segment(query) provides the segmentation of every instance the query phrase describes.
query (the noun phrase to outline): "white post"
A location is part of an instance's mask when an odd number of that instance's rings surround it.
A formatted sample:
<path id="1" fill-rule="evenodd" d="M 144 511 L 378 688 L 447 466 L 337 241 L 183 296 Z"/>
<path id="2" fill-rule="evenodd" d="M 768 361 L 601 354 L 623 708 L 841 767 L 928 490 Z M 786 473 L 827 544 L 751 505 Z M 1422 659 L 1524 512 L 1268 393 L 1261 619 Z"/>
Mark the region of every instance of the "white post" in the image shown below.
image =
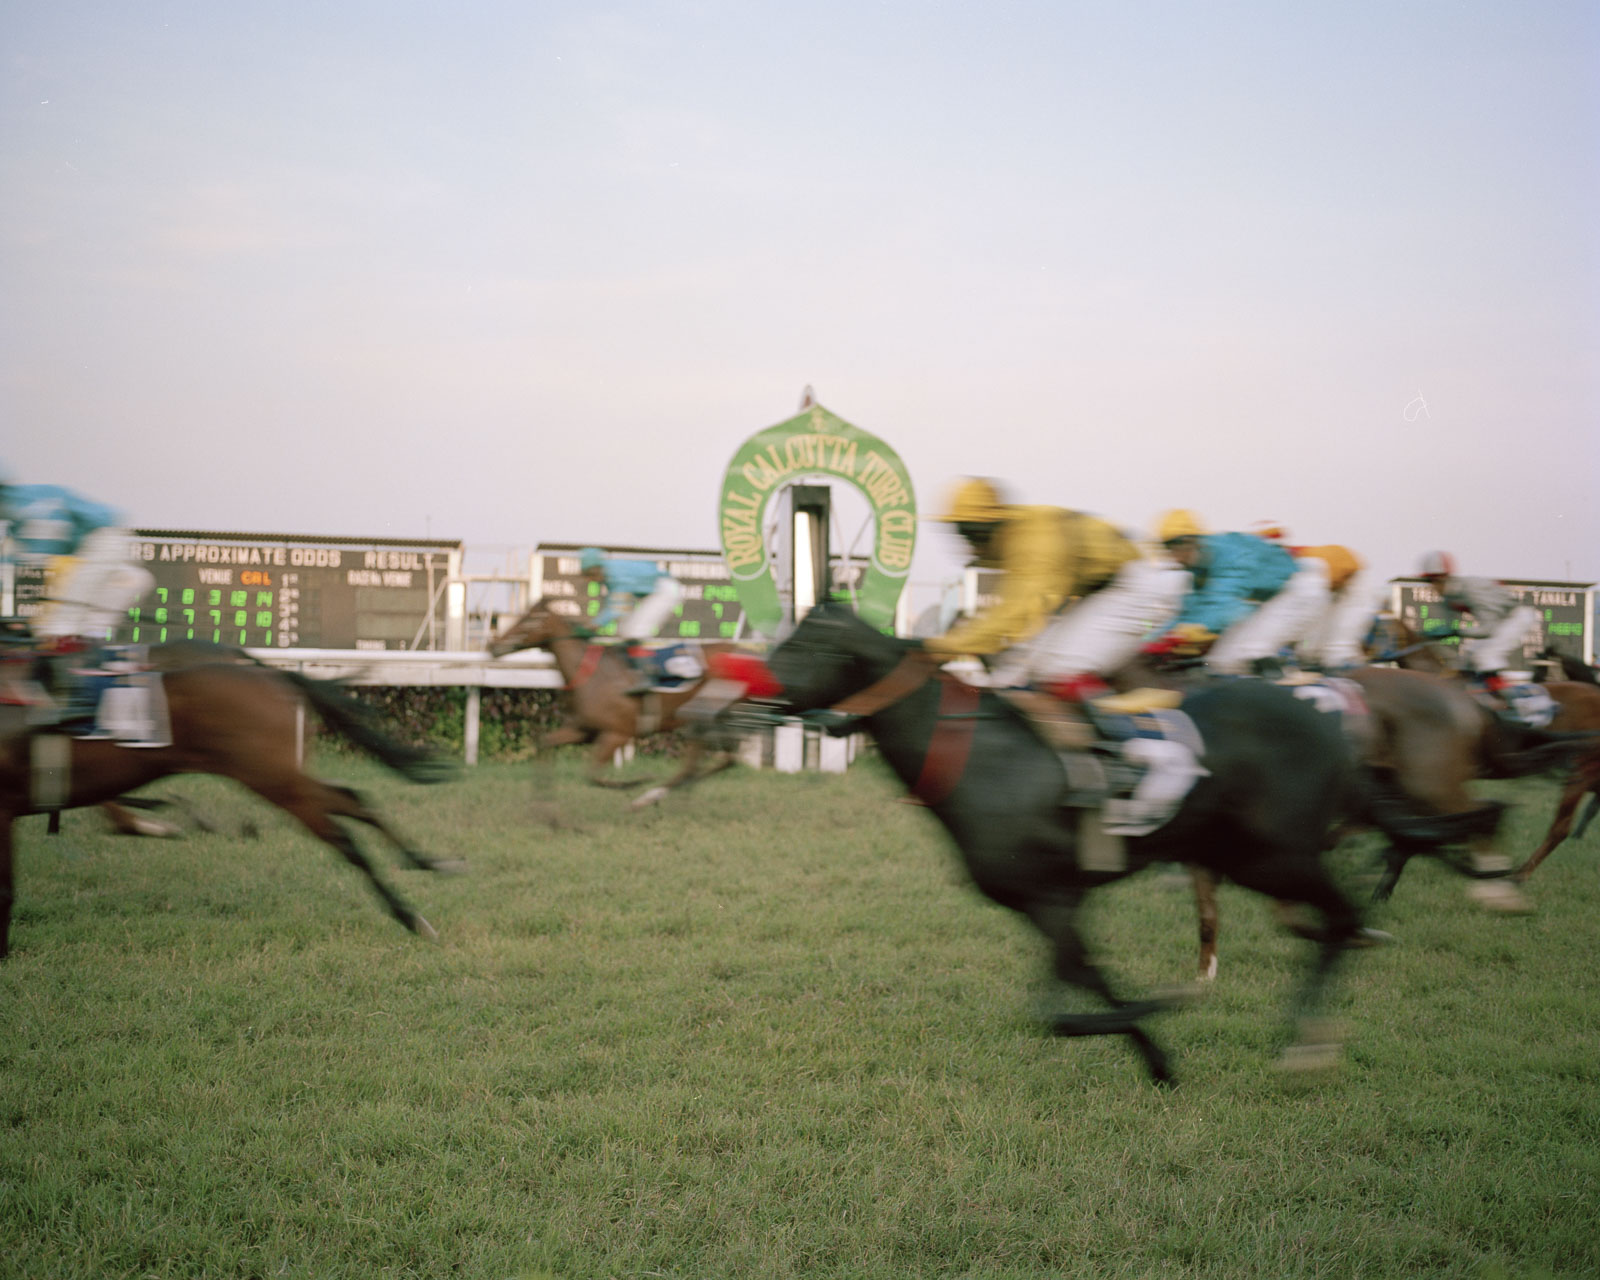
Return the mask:
<path id="1" fill-rule="evenodd" d="M 853 737 L 832 737 L 824 735 L 819 739 L 818 750 L 818 770 L 827 773 L 845 773 L 850 761 Z"/>
<path id="2" fill-rule="evenodd" d="M 465 713 L 464 729 L 465 763 L 469 766 L 475 766 L 478 761 L 480 730 L 481 686 L 469 685 Z"/>
<path id="3" fill-rule="evenodd" d="M 805 727 L 797 722 L 778 725 L 773 731 L 774 751 L 774 769 L 779 772 L 790 773 L 802 772 L 804 765 L 805 737 Z"/>

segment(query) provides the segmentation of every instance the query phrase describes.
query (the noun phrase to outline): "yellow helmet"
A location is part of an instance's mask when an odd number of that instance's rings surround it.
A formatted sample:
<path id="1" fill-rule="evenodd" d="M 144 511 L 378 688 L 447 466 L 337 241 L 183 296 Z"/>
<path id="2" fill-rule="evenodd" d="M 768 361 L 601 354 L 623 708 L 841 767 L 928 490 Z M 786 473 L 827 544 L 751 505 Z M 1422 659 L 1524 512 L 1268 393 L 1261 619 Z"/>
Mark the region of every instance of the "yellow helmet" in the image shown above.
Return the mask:
<path id="1" fill-rule="evenodd" d="M 986 479 L 974 477 L 962 481 L 952 492 L 944 512 L 933 518 L 950 523 L 994 523 L 1005 518 L 1005 505 L 994 483 Z"/>
<path id="2" fill-rule="evenodd" d="M 1156 528 L 1157 540 L 1164 544 L 1180 538 L 1204 536 L 1206 532 L 1199 518 L 1193 511 L 1182 509 L 1175 509 L 1167 512 L 1160 518 Z"/>

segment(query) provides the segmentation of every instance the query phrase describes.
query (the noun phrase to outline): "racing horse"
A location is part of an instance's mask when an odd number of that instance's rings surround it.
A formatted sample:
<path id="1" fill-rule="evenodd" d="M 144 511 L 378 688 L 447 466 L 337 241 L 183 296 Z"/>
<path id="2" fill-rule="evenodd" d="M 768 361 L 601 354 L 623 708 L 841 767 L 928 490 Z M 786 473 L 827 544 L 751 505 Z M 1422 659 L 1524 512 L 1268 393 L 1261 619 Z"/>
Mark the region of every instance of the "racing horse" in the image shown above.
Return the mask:
<path id="1" fill-rule="evenodd" d="M 692 784 L 734 764 L 733 743 L 716 741 L 700 731 L 707 725 L 689 705 L 708 685 L 707 675 L 687 682 L 678 690 L 636 695 L 627 692 L 638 680 L 615 646 L 595 643 L 547 597 L 538 601 L 491 641 L 486 649 L 495 659 L 525 648 L 542 647 L 551 653 L 563 677 L 569 701 L 564 725 L 539 739 L 538 748 L 591 743 L 587 779 L 593 785 L 617 789 L 637 787 L 647 779 L 615 779 L 606 774 L 617 752 L 636 739 L 681 728 L 692 729 L 680 768 L 672 776 L 642 793 L 630 807 L 639 810 L 662 799 L 669 791 Z M 731 647 L 716 644 L 701 646 L 708 658 Z"/>
<path id="2" fill-rule="evenodd" d="M 434 782 L 448 776 L 448 766 L 432 754 L 392 741 L 378 728 L 367 709 L 330 683 L 263 665 L 226 662 L 177 669 L 163 676 L 171 743 L 163 747 L 127 747 L 100 740 L 75 740 L 59 734 L 15 733 L 0 739 L 0 958 L 7 956 L 14 889 L 12 826 L 15 818 L 50 809 L 93 805 L 176 773 L 207 773 L 232 778 L 287 812 L 362 872 L 391 915 L 411 932 L 436 940 L 434 928 L 382 880 L 357 844 L 336 820 L 353 819 L 373 827 L 394 844 L 411 867 L 436 871 L 460 870 L 460 864 L 428 858 L 396 833 L 354 790 L 311 777 L 300 768 L 297 716 L 303 697 L 331 729 L 414 782 Z"/>
<path id="3" fill-rule="evenodd" d="M 1493 713 L 1473 699 L 1482 730 L 1479 764 L 1481 776 L 1499 778 L 1520 776 L 1572 760 L 1554 815 L 1541 843 L 1512 873 L 1512 880 L 1524 884 L 1546 857 L 1568 838 L 1581 838 L 1600 809 L 1600 744 L 1594 737 L 1600 730 L 1600 687 L 1594 669 L 1568 655 L 1552 654 L 1568 679 L 1541 683 L 1557 710 L 1545 733 L 1532 732 L 1527 736 L 1543 740 L 1549 746 L 1519 753 L 1507 746 L 1512 735 Z M 1434 636 L 1420 635 L 1397 618 L 1390 623 L 1398 663 L 1404 668 L 1437 673 L 1462 690 L 1466 686 L 1444 648 Z M 1589 802 L 1580 819 L 1578 812 L 1587 796 Z"/>
<path id="4" fill-rule="evenodd" d="M 1320 1014 L 1343 950 L 1360 940 L 1361 914 L 1330 877 L 1321 860 L 1339 815 L 1355 800 L 1353 765 L 1336 723 L 1279 687 L 1259 681 L 1220 682 L 1191 693 L 1182 705 L 1205 739 L 1207 776 L 1200 779 L 1173 819 L 1150 835 L 1128 840 L 1119 859 L 1091 856 L 1074 811 L 1061 807 L 1067 781 L 1063 761 L 1006 700 L 937 671 L 914 644 L 882 635 L 837 601 L 816 606 L 768 659 L 778 707 L 793 713 L 822 710 L 837 731 L 857 723 L 872 735 L 887 763 L 938 819 L 957 847 L 976 887 L 990 899 L 1025 916 L 1046 939 L 1056 980 L 1094 995 L 1110 1007 L 1108 1012 L 1052 1015 L 1047 1024 L 1057 1036 L 1122 1035 L 1129 1038 L 1155 1082 L 1174 1081 L 1167 1054 L 1140 1024 L 1166 1002 L 1120 999 L 1090 958 L 1077 924 L 1087 894 L 1159 860 L 1197 864 L 1274 899 L 1303 904 L 1317 913 L 1315 957 L 1292 1004 L 1299 1038 L 1285 1056 L 1289 1064 L 1325 1061 L 1337 1052 L 1336 1036 Z"/>

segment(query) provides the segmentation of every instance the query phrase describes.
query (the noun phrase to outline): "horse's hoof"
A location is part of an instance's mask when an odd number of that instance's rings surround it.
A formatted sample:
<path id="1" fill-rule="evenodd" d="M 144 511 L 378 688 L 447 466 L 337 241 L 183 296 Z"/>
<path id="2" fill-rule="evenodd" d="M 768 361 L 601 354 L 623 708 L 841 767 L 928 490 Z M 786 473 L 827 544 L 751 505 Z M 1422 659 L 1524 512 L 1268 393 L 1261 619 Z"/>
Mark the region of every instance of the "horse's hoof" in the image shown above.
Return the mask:
<path id="1" fill-rule="evenodd" d="M 1304 1079 L 1333 1072 L 1339 1067 L 1342 1057 L 1343 1036 L 1341 1027 L 1334 1019 L 1320 1018 L 1304 1018 L 1300 1024 L 1298 1041 L 1286 1048 L 1279 1060 L 1279 1069 L 1287 1078 Z"/>
<path id="2" fill-rule="evenodd" d="M 1214 982 L 1217 976 L 1219 964 L 1218 957 L 1214 954 L 1200 970 L 1196 979 L 1197 983 L 1207 984 Z"/>
<path id="3" fill-rule="evenodd" d="M 1516 885 L 1503 880 L 1487 880 L 1473 884 L 1468 890 L 1468 896 L 1486 909 L 1506 914 L 1528 914 L 1534 911 L 1534 904 Z"/>
<path id="4" fill-rule="evenodd" d="M 1362 926 L 1356 933 L 1351 940 L 1349 945 L 1357 948 L 1367 948 L 1392 944 L 1396 941 L 1395 936 L 1382 930 Z"/>
<path id="5" fill-rule="evenodd" d="M 662 785 L 650 789 L 643 793 L 631 802 L 629 806 L 630 811 L 638 811 L 651 806 L 663 799 L 668 793 L 668 789 Z"/>
<path id="6" fill-rule="evenodd" d="M 1278 1068 L 1287 1079 L 1303 1080 L 1333 1073 L 1339 1068 L 1342 1058 L 1342 1045 L 1337 1042 L 1325 1043 L 1300 1043 L 1287 1047 L 1279 1059 Z"/>
<path id="7" fill-rule="evenodd" d="M 442 875 L 464 875 L 468 870 L 468 863 L 463 859 L 442 859 L 430 861 L 427 865 L 427 869 Z"/>
<path id="8" fill-rule="evenodd" d="M 131 820 L 125 833 L 149 838 L 177 838 L 182 832 L 176 825 L 142 817 L 134 816 Z"/>
<path id="9" fill-rule="evenodd" d="M 437 932 L 426 919 L 419 914 L 413 913 L 412 922 L 413 931 L 426 941 L 436 943 L 440 940 Z"/>

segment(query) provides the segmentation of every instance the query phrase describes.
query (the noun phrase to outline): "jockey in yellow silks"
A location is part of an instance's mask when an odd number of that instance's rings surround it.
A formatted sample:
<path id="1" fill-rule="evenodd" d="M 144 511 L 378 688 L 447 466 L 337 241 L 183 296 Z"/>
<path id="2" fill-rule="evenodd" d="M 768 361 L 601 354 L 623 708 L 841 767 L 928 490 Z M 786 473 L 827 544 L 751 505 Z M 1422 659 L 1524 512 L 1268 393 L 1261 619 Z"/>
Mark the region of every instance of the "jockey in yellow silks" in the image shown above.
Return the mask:
<path id="1" fill-rule="evenodd" d="M 929 653 L 945 659 L 965 655 L 994 658 L 991 685 L 1032 687 L 1069 701 L 1099 700 L 1112 691 L 1104 681 L 1134 657 L 1147 637 L 1170 622 L 1188 586 L 1188 575 L 1168 564 L 1147 559 L 1125 534 L 1100 517 L 1050 506 L 1024 506 L 1005 502 L 992 481 L 974 477 L 959 484 L 939 519 L 952 525 L 974 552 L 972 564 L 1002 572 L 997 602 L 922 644 Z M 1175 807 L 1171 797 L 1183 795 L 1201 770 L 1189 748 L 1163 739 L 1136 738 L 1119 744 L 1127 760 L 1147 770 L 1131 798 L 1106 803 L 1106 831 L 1127 835 L 1145 834 Z"/>

